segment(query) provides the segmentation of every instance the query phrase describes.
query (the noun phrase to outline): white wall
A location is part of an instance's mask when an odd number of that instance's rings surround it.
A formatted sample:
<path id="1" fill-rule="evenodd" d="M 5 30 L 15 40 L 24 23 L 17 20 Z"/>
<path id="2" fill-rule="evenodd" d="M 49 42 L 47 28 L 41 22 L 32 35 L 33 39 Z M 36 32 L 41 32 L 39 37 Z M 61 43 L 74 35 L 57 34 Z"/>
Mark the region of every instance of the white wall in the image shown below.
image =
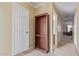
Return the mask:
<path id="1" fill-rule="evenodd" d="M 74 19 L 74 46 L 75 46 L 78 53 L 79 55 L 79 5 L 78 7 L 75 14 Z"/>
<path id="2" fill-rule="evenodd" d="M 74 22 L 74 36 L 73 34 L 74 38 L 74 44 L 77 49 L 77 13 L 75 13 Z"/>

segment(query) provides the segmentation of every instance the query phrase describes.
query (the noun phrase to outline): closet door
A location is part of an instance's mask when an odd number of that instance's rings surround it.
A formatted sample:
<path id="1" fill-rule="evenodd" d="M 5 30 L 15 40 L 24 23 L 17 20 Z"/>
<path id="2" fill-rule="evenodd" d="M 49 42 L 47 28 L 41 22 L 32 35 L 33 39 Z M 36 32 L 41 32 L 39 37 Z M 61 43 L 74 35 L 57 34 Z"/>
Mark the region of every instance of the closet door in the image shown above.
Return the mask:
<path id="1" fill-rule="evenodd" d="M 47 34 L 48 36 L 47 25 L 47 20 L 48 20 L 46 16 L 46 15 L 42 16 L 41 15 L 40 24 L 40 48 L 46 51 L 47 51 L 48 47 L 48 37 Z"/>
<path id="2" fill-rule="evenodd" d="M 21 35 L 20 33 L 21 37 L 20 35 L 21 38 L 22 46 L 21 45 L 22 51 L 30 49 L 29 48 L 29 11 L 27 9 L 23 8 L 22 7 L 22 11 L 20 12 L 22 12 L 21 17 L 21 24 L 20 22 L 21 26 L 21 29 L 20 27 L 21 31 Z"/>
<path id="3" fill-rule="evenodd" d="M 14 3 L 13 6 L 13 23 L 12 21 L 13 25 L 13 38 L 14 36 L 13 43 L 13 51 L 14 55 L 15 55 L 25 50 L 28 50 L 29 48 L 29 10 L 21 6 L 16 3 Z"/>
<path id="4" fill-rule="evenodd" d="M 36 28 L 35 32 L 36 30 L 35 38 L 36 36 L 35 40 L 36 46 L 35 44 L 36 48 L 37 48 L 42 50 L 48 52 L 48 14 L 47 13 L 37 16 L 36 17 L 36 25 L 35 23 L 36 27 L 35 30 Z"/>

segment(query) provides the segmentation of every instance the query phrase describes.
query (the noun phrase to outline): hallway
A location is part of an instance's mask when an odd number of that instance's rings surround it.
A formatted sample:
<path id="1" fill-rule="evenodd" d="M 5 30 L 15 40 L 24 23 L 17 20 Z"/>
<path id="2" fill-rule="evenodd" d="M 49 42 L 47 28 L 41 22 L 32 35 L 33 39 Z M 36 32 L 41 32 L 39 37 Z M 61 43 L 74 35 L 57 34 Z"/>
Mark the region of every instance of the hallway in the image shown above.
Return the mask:
<path id="1" fill-rule="evenodd" d="M 59 56 L 77 56 L 77 53 L 74 46 L 72 36 L 65 36 L 63 37 L 62 46 L 60 48 L 56 48 L 54 54 L 54 55 Z"/>

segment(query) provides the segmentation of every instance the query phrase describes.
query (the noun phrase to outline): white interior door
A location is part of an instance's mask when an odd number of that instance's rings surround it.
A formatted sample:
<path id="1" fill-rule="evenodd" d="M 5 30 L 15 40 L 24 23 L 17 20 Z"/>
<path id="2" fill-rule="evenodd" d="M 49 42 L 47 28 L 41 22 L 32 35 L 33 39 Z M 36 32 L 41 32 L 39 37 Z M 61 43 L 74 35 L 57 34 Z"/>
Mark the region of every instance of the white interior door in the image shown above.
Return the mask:
<path id="1" fill-rule="evenodd" d="M 21 13 L 20 20 L 21 20 L 20 25 L 21 23 L 20 30 L 21 30 L 20 35 L 21 39 L 20 37 L 22 45 L 22 51 L 27 50 L 25 49 L 29 49 L 29 11 L 27 9 L 21 8 L 21 12 L 19 13 Z"/>
<path id="2" fill-rule="evenodd" d="M 13 6 L 13 23 L 12 21 L 13 25 L 12 23 L 13 27 L 12 26 L 13 32 L 12 31 L 13 36 L 13 41 L 12 39 L 13 45 L 12 46 L 14 47 L 12 47 L 14 55 L 16 55 L 16 54 L 28 49 L 29 49 L 29 10 L 19 5 L 14 3 Z"/>

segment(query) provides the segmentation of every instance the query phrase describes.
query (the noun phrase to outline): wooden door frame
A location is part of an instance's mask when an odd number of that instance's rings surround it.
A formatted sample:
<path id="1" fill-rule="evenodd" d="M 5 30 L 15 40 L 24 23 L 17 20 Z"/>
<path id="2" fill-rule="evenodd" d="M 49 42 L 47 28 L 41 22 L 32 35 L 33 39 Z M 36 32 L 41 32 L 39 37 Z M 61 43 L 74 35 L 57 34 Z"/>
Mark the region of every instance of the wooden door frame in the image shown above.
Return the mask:
<path id="1" fill-rule="evenodd" d="M 49 52 L 49 16 L 48 13 L 42 13 L 42 14 L 35 16 L 35 20 L 36 20 L 36 18 L 39 18 L 39 17 L 46 16 L 46 24 L 48 25 L 46 27 L 47 27 L 47 41 L 48 41 L 48 51 L 43 51 L 43 52 L 46 52 L 46 53 Z M 37 35 L 35 34 L 35 35 Z M 39 50 L 41 50 L 39 49 Z M 36 37 L 36 36 L 35 36 Z M 42 50 L 41 51 L 42 51 Z"/>

